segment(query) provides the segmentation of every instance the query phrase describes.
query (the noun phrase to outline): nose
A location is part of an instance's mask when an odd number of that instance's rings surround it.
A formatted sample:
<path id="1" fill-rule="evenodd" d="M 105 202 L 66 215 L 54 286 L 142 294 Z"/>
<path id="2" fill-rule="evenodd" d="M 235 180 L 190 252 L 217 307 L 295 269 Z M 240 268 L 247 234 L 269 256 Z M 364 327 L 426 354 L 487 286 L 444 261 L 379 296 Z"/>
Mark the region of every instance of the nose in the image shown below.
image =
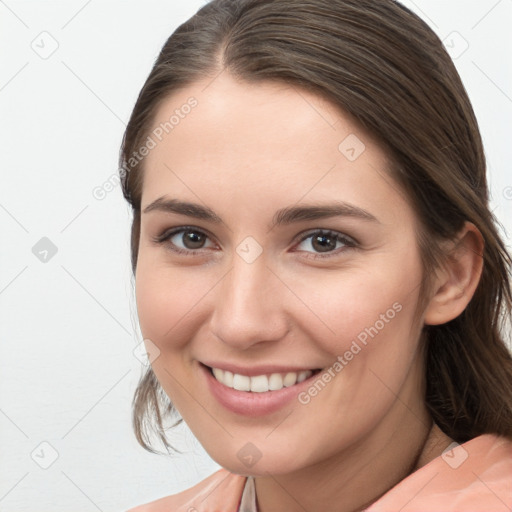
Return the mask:
<path id="1" fill-rule="evenodd" d="M 211 327 L 212 333 L 228 345 L 243 350 L 264 342 L 277 341 L 285 336 L 289 329 L 289 320 L 286 313 L 287 291 L 286 287 L 268 266 L 263 254 L 250 264 L 236 254 L 234 255 L 231 269 L 217 286 L 216 290 L 214 311 L 211 318 Z"/>

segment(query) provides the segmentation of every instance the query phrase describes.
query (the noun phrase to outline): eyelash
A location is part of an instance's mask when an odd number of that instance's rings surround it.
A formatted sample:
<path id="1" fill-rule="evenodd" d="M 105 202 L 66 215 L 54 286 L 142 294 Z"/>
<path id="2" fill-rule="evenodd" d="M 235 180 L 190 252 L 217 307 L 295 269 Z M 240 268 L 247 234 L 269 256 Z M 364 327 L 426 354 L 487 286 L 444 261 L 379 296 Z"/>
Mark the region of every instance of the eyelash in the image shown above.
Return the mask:
<path id="1" fill-rule="evenodd" d="M 305 252 L 310 255 L 305 257 L 312 259 L 319 259 L 328 258 L 350 249 L 356 248 L 358 244 L 356 240 L 341 233 L 331 230 L 317 229 L 308 232 L 302 236 L 295 245 L 298 245 L 314 235 L 322 236 L 326 236 L 332 239 L 336 242 L 342 242 L 346 247 L 324 253 L 313 253 L 306 251 L 297 251 L 300 252 Z M 157 236 L 153 237 L 153 242 L 160 244 L 165 244 L 175 235 L 183 232 L 190 231 L 204 235 L 209 238 L 209 235 L 202 230 L 193 226 L 183 226 L 165 231 Z M 173 252 L 193 257 L 201 255 L 203 249 L 192 249 L 186 250 L 176 246 L 175 244 L 169 243 L 169 247 Z"/>

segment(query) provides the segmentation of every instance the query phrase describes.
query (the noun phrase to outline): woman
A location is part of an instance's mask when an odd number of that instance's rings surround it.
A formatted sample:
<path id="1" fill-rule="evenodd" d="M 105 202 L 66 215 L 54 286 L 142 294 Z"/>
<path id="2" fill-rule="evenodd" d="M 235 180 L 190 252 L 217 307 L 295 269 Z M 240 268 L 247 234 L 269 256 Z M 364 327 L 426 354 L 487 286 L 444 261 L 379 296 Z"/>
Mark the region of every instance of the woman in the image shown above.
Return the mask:
<path id="1" fill-rule="evenodd" d="M 164 46 L 138 98 L 123 140 L 121 163 L 124 195 L 133 208 L 132 255 L 140 327 L 152 362 L 134 396 L 134 424 L 138 440 L 149 451 L 151 427 L 169 449 L 163 421 L 178 412 L 221 469 L 191 489 L 132 510 L 139 511 L 284 511 L 321 510 L 354 511 L 510 510 L 512 500 L 512 360 L 503 338 L 511 310 L 510 259 L 489 211 L 484 154 L 475 116 L 458 74 L 437 36 L 415 15 L 392 0 L 213 0 L 177 29 Z"/>

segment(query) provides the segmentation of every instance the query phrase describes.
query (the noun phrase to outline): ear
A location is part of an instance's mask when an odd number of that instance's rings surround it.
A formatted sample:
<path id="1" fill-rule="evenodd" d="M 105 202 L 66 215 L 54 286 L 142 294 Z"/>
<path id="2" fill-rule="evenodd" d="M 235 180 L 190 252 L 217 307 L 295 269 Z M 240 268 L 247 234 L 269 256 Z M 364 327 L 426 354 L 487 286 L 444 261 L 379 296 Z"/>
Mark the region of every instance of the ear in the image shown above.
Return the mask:
<path id="1" fill-rule="evenodd" d="M 434 281 L 433 294 L 424 313 L 424 323 L 428 325 L 438 325 L 446 323 L 460 315 L 469 303 L 477 287 L 482 273 L 484 242 L 482 235 L 476 226 L 470 222 L 466 222 L 456 238 L 451 242 L 443 263 L 442 268 L 439 268 Z"/>

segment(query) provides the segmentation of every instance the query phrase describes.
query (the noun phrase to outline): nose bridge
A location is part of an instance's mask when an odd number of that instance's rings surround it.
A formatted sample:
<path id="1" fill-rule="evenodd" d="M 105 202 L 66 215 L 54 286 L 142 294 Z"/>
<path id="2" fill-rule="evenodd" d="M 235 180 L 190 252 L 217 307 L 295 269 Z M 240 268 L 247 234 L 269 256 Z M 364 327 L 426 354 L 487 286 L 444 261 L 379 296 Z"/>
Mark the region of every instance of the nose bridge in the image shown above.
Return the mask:
<path id="1" fill-rule="evenodd" d="M 284 309 L 284 298 L 280 289 L 279 280 L 267 266 L 266 260 L 262 254 L 253 261 L 246 259 L 238 253 L 233 255 L 231 268 L 218 287 L 211 327 L 214 334 L 228 344 L 242 348 L 247 348 L 253 344 L 265 341 L 276 340 L 284 336 L 287 330 L 286 317 Z"/>

